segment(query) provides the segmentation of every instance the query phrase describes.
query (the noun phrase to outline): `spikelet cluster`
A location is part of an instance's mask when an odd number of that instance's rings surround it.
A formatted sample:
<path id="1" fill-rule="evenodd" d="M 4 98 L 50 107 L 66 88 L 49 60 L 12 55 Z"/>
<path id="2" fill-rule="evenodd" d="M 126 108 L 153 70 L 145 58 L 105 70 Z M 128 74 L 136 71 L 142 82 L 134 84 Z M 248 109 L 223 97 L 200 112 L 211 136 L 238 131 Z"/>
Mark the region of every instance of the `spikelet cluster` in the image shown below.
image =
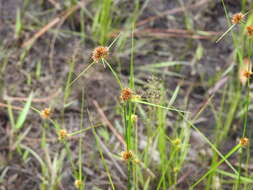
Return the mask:
<path id="1" fill-rule="evenodd" d="M 76 188 L 80 188 L 82 184 L 82 181 L 80 180 L 75 180 L 74 184 Z"/>
<path id="2" fill-rule="evenodd" d="M 252 67 L 249 59 L 247 58 L 246 58 L 242 61 L 244 62 L 240 65 L 239 72 L 239 76 L 240 82 L 243 84 L 241 85 L 245 85 L 247 81 L 253 73 L 252 72 Z"/>
<path id="3" fill-rule="evenodd" d="M 120 156 L 121 154 L 121 159 L 125 161 L 128 161 L 133 159 L 134 157 L 133 153 L 131 152 L 133 151 L 125 151 L 121 152 Z"/>
<path id="4" fill-rule="evenodd" d="M 125 161 L 128 162 L 126 161 L 131 161 L 136 164 L 140 164 L 141 162 L 132 151 L 128 150 L 130 151 L 124 151 L 120 153 L 121 160 Z"/>
<path id="5" fill-rule="evenodd" d="M 61 129 L 58 134 L 58 139 L 61 140 L 66 140 L 66 139 L 69 135 L 66 130 L 62 129 Z"/>
<path id="6" fill-rule="evenodd" d="M 231 21 L 233 25 L 224 33 L 216 40 L 216 43 L 220 41 L 234 26 L 243 22 L 245 17 L 247 14 L 247 13 L 244 14 L 239 12 L 239 13 L 234 14 L 232 17 Z M 249 35 L 249 32 L 248 33 Z"/>
<path id="7" fill-rule="evenodd" d="M 52 110 L 50 108 L 46 108 L 42 110 L 40 114 L 43 119 L 49 119 L 50 118 L 52 114 Z"/>
<path id="8" fill-rule="evenodd" d="M 243 137 L 242 139 L 241 137 L 239 144 L 244 147 L 248 146 L 249 142 L 249 139 L 245 137 Z"/>
<path id="9" fill-rule="evenodd" d="M 172 139 L 172 144 L 176 146 L 181 144 L 181 139 L 177 138 L 173 140 Z"/>
<path id="10" fill-rule="evenodd" d="M 104 46 L 99 46 L 95 48 L 92 53 L 92 59 L 94 62 L 98 62 L 102 59 L 104 59 L 108 57 L 109 53 L 109 48 Z"/>
<path id="11" fill-rule="evenodd" d="M 133 95 L 133 93 L 131 89 L 129 88 L 124 88 L 124 90 L 123 88 L 121 92 L 120 99 L 123 101 L 130 101 L 128 100 L 132 99 Z"/>
<path id="12" fill-rule="evenodd" d="M 138 116 L 136 114 L 132 114 L 131 116 L 131 120 L 133 123 L 137 123 L 138 121 Z"/>
<path id="13" fill-rule="evenodd" d="M 231 20 L 233 24 L 239 24 L 243 19 L 245 15 L 241 13 L 237 13 L 233 15 L 232 20 Z"/>
<path id="14" fill-rule="evenodd" d="M 248 26 L 246 27 L 247 31 L 247 33 L 249 36 L 253 36 L 253 25 Z"/>

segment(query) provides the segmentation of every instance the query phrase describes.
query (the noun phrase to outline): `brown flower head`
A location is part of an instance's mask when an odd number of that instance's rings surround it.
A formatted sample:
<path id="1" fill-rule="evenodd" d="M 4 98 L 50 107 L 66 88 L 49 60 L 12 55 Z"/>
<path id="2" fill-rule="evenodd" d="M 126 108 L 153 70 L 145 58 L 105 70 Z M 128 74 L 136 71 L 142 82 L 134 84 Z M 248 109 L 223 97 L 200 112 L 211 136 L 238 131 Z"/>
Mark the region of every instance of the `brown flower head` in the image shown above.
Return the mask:
<path id="1" fill-rule="evenodd" d="M 42 110 L 40 114 L 43 119 L 47 119 L 50 118 L 51 114 L 52 116 L 52 110 L 50 108 L 46 108 Z"/>
<path id="2" fill-rule="evenodd" d="M 244 147 L 248 146 L 249 142 L 249 139 L 245 137 L 243 137 L 242 139 L 241 137 L 239 144 L 240 142 L 240 145 Z"/>
<path id="3" fill-rule="evenodd" d="M 101 46 L 99 46 L 95 48 L 92 53 L 92 58 L 94 62 L 99 62 L 101 59 L 106 58 L 107 58 L 109 54 L 109 48 L 107 47 Z"/>
<path id="4" fill-rule="evenodd" d="M 62 129 L 61 129 L 58 134 L 58 139 L 60 140 L 64 140 L 69 136 L 66 130 Z"/>
<path id="5" fill-rule="evenodd" d="M 246 27 L 248 35 L 251 36 L 253 36 L 253 25 L 248 26 Z"/>
<path id="6" fill-rule="evenodd" d="M 120 98 L 122 101 L 126 101 L 130 100 L 133 96 L 133 94 L 132 90 L 128 88 L 123 88 L 125 89 L 122 89 L 121 93 Z"/>
<path id="7" fill-rule="evenodd" d="M 232 18 L 232 22 L 233 24 L 237 24 L 241 22 L 243 19 L 245 15 L 241 13 L 238 13 L 234 14 Z"/>
<path id="8" fill-rule="evenodd" d="M 121 156 L 122 160 L 126 161 L 131 160 L 132 160 L 134 156 L 132 152 L 130 151 L 123 151 L 122 153 L 121 151 Z"/>
<path id="9" fill-rule="evenodd" d="M 238 75 L 239 73 L 239 78 L 242 84 L 245 85 L 247 81 L 253 73 L 252 72 L 252 66 L 249 59 L 247 58 L 246 57 L 243 61 L 243 62 L 240 66 L 239 71 Z"/>
<path id="10" fill-rule="evenodd" d="M 80 188 L 82 184 L 82 181 L 80 180 L 75 180 L 74 184 L 76 188 Z"/>
<path id="11" fill-rule="evenodd" d="M 248 71 L 244 70 L 246 71 L 243 71 L 242 75 L 244 75 L 242 76 L 248 79 L 252 74 L 252 72 Z"/>

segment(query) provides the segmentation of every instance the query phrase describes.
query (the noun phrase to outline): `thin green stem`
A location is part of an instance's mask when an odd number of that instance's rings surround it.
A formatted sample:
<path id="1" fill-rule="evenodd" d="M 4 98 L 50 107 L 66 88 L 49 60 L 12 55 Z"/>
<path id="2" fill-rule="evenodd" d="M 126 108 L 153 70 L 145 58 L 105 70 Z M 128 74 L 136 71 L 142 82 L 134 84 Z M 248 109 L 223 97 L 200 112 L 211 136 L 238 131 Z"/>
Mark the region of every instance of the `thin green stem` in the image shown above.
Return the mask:
<path id="1" fill-rule="evenodd" d="M 128 190 L 131 190 L 132 185 L 131 182 L 131 178 L 132 168 L 131 170 L 132 167 L 131 160 L 128 160 Z"/>
<path id="2" fill-rule="evenodd" d="M 109 68 L 117 81 L 120 87 L 120 89 L 123 89 L 123 87 L 118 75 L 117 74 L 111 66 L 107 61 L 108 60 L 102 59 L 103 63 L 105 63 Z"/>
<path id="3" fill-rule="evenodd" d="M 201 135 L 202 138 L 205 139 L 205 140 L 210 146 L 220 157 L 224 159 L 225 158 L 221 153 L 209 140 L 205 135 L 201 133 L 199 129 L 190 121 L 183 115 L 183 111 L 179 110 L 173 108 L 173 109 L 166 107 L 150 103 L 141 101 L 136 101 L 134 102 L 139 103 L 152 106 L 157 107 L 159 107 L 173 111 L 176 111 L 189 125 L 190 126 Z M 225 161 L 230 168 L 234 171 L 234 173 L 238 174 L 238 173 L 234 167 L 226 160 Z"/>
<path id="4" fill-rule="evenodd" d="M 139 100 L 133 100 L 133 102 L 147 105 L 159 108 L 162 108 L 170 111 L 174 111 L 178 113 L 180 112 L 183 113 L 188 113 L 185 111 L 183 111 L 175 108 L 171 106 L 167 107 L 156 104 L 150 103 L 145 101 Z"/>
<path id="5" fill-rule="evenodd" d="M 70 161 L 70 165 L 72 169 L 72 171 L 76 174 L 74 175 L 78 175 L 76 173 L 76 168 L 74 162 L 73 163 L 72 153 L 70 149 L 69 144 L 66 140 L 63 140 L 64 147 L 67 153 L 68 160 Z"/>
<path id="6" fill-rule="evenodd" d="M 100 143 L 100 139 L 96 132 L 95 128 L 93 128 L 93 133 L 95 137 L 96 142 L 98 149 L 99 152 L 102 160 L 103 165 L 105 168 L 108 178 L 112 188 L 112 190 L 115 190 L 115 187 L 113 183 L 112 178 L 110 174 L 109 168 L 107 166 L 102 150 Z M 88 110 L 89 119 L 91 124 L 92 124 L 91 120 L 90 119 L 91 117 L 89 112 Z"/>
<path id="7" fill-rule="evenodd" d="M 243 149 L 242 147 L 240 151 L 239 166 L 239 171 L 238 172 L 239 174 L 237 179 L 236 188 L 238 190 L 240 189 L 241 177 L 242 162 L 243 154 Z"/>
<path id="8" fill-rule="evenodd" d="M 247 95 L 246 100 L 245 115 L 244 121 L 243 134 L 242 138 L 245 138 L 246 134 L 246 130 L 247 126 L 248 115 L 250 100 L 250 89 L 249 78 L 247 81 Z M 238 190 L 240 189 L 241 177 L 241 172 L 242 164 L 243 154 L 244 150 L 242 149 L 241 148 L 239 163 L 239 175 L 237 180 L 236 189 Z M 248 68 L 247 68 L 248 70 L 250 69 Z"/>
<path id="9" fill-rule="evenodd" d="M 131 50 L 131 55 L 130 70 L 130 78 L 129 85 L 131 89 L 134 89 L 134 29 L 135 27 L 134 22 L 132 28 L 131 47 L 132 45 Z"/>
<path id="10" fill-rule="evenodd" d="M 118 35 L 112 42 L 108 47 L 110 49 L 118 39 L 120 37 L 121 33 L 118 34 Z"/>
<path id="11" fill-rule="evenodd" d="M 216 168 L 226 160 L 234 153 L 240 148 L 241 148 L 241 145 L 239 144 L 233 148 L 228 154 L 226 154 L 224 158 L 211 168 L 196 182 L 192 185 L 190 189 L 192 189 L 196 186 L 207 176 L 216 169 L 218 169 Z"/>
<path id="12" fill-rule="evenodd" d="M 82 133 L 89 130 L 103 125 L 103 124 L 100 123 L 94 126 L 88 127 L 87 128 L 76 131 L 69 134 L 69 136 L 74 136 Z"/>
<path id="13" fill-rule="evenodd" d="M 132 111 L 132 104 L 129 100 L 128 102 L 124 103 L 123 108 L 124 115 L 125 133 L 125 138 L 127 151 L 131 151 L 131 139 L 132 131 L 131 133 L 132 127 L 132 123 L 131 119 Z M 132 182 L 131 184 L 132 178 L 132 170 L 133 172 L 132 164 L 131 160 L 128 160 L 127 166 L 128 174 L 128 190 L 131 190 L 132 186 Z"/>
<path id="14" fill-rule="evenodd" d="M 129 148 L 127 149 L 131 150 L 132 148 L 131 138 L 132 136 L 132 122 L 131 118 L 132 114 L 132 104 L 129 100 L 128 105 L 128 115 L 127 130 L 127 143 Z"/>
<path id="15" fill-rule="evenodd" d="M 126 143 L 126 148 L 128 152 L 129 150 L 129 148 L 127 140 L 128 139 L 127 134 L 128 134 L 127 129 L 127 110 L 126 103 L 124 103 L 123 106 L 123 116 L 124 120 L 125 134 L 124 135 Z"/>
<path id="16" fill-rule="evenodd" d="M 88 65 L 75 79 L 71 82 L 70 83 L 66 88 L 67 89 L 71 87 L 79 78 L 93 66 L 96 62 L 93 61 L 93 62 Z"/>

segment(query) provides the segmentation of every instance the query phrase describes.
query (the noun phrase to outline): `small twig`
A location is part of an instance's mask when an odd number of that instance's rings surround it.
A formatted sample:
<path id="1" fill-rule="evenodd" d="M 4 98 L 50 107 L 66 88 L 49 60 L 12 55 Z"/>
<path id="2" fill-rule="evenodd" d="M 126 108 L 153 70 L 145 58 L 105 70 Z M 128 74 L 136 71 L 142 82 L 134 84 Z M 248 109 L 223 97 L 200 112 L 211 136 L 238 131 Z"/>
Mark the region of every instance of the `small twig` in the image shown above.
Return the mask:
<path id="1" fill-rule="evenodd" d="M 34 36 L 27 41 L 23 43 L 21 47 L 26 48 L 32 45 L 38 38 L 44 34 L 51 28 L 57 24 L 61 19 L 58 17 L 55 18 L 43 27 L 36 33 L 35 32 Z"/>
<path id="2" fill-rule="evenodd" d="M 22 44 L 22 47 L 25 48 L 30 47 L 37 39 L 43 35 L 50 29 L 56 25 L 60 22 L 62 22 L 66 20 L 70 15 L 82 7 L 81 2 L 71 7 L 60 14 L 43 27 L 37 32 L 34 35 L 34 36 L 27 41 Z M 83 0 L 82 2 L 84 2 Z"/>
<path id="3" fill-rule="evenodd" d="M 180 177 L 176 184 L 175 184 L 170 188 L 167 190 L 172 190 L 176 187 L 175 186 L 183 182 L 185 179 L 186 178 L 192 173 L 192 169 L 190 169 L 181 177 Z"/>
<path id="4" fill-rule="evenodd" d="M 32 102 L 47 102 L 57 96 L 60 92 L 60 90 L 58 90 L 51 95 L 45 98 L 36 98 L 32 99 Z M 19 102 L 23 101 L 27 101 L 28 99 L 29 98 L 21 97 L 10 97 L 6 95 L 4 95 L 4 100 L 9 101 L 19 101 Z M 24 108 L 17 106 L 12 106 L 11 104 L 11 108 L 15 110 L 21 110 Z M 0 101 L 0 107 L 8 108 L 9 106 L 8 104 L 2 103 Z"/>
<path id="5" fill-rule="evenodd" d="M 104 113 L 104 112 L 98 104 L 96 100 L 93 100 L 93 103 L 97 110 L 99 114 L 102 118 L 102 120 L 109 128 L 117 138 L 122 145 L 124 145 L 125 148 L 126 146 L 126 144 L 123 138 L 117 131 L 113 126 L 110 121 L 109 121 Z"/>
<path id="6" fill-rule="evenodd" d="M 60 4 L 54 0 L 48 0 L 56 9 L 60 10 L 61 8 Z"/>
<path id="7" fill-rule="evenodd" d="M 60 90 L 58 90 L 51 95 L 45 98 L 36 98 L 32 99 L 32 102 L 47 102 L 52 99 L 56 97 L 60 92 Z M 29 98 L 21 97 L 10 97 L 6 95 L 4 96 L 4 100 L 15 101 L 27 101 L 28 99 Z"/>
<path id="8" fill-rule="evenodd" d="M 93 104 L 94 104 L 99 114 L 102 118 L 102 120 L 110 129 L 118 139 L 120 143 L 121 142 L 124 146 L 125 148 L 126 146 L 126 144 L 122 136 L 118 133 L 109 120 L 108 120 L 103 111 L 99 106 L 96 100 L 93 100 Z M 145 165 L 143 162 L 140 162 L 141 167 L 153 178 L 155 178 L 155 174 L 147 167 Z"/>
<path id="9" fill-rule="evenodd" d="M 217 91 L 221 88 L 222 88 L 223 84 L 224 86 L 228 79 L 228 77 L 224 77 L 218 81 L 214 86 L 215 87 L 210 88 L 208 91 L 208 95 L 209 95 L 203 102 L 198 105 L 196 110 L 193 112 L 192 117 L 194 121 L 199 115 L 206 107 L 210 102 L 214 96 Z"/>
<path id="10" fill-rule="evenodd" d="M 228 77 L 226 76 L 222 78 L 213 86 L 215 87 L 213 87 L 208 90 L 208 94 L 211 95 L 213 95 L 214 94 L 224 86 L 228 80 Z"/>
<path id="11" fill-rule="evenodd" d="M 134 32 L 134 36 L 141 37 L 163 37 L 170 38 L 175 37 L 182 38 L 201 39 L 213 39 L 211 38 L 218 36 L 216 35 L 220 35 L 221 32 L 209 31 L 201 31 L 207 33 L 202 35 L 197 33 L 193 31 L 186 30 L 180 29 L 163 29 L 155 28 L 157 29 L 152 28 L 148 28 L 146 29 L 141 29 L 137 30 Z M 114 31 L 111 35 L 110 33 L 110 37 L 115 37 L 119 32 L 123 32 L 123 30 L 120 30 L 116 32 Z M 130 33 L 129 35 L 131 35 Z"/>
<path id="12" fill-rule="evenodd" d="M 188 10 L 197 8 L 203 5 L 209 1 L 211 0 L 203 0 L 193 5 L 189 5 L 184 7 L 177 8 L 170 10 L 165 11 L 158 15 L 149 17 L 148 18 L 137 23 L 137 27 L 140 26 L 144 25 L 150 22 L 165 16 L 170 14 L 170 15 L 185 11 L 187 8 Z"/>
<path id="13" fill-rule="evenodd" d="M 23 108 L 16 106 L 11 106 L 12 109 L 17 110 L 22 110 Z M 0 107 L 3 107 L 8 108 L 10 106 L 8 104 L 0 103 Z"/>
<path id="14" fill-rule="evenodd" d="M 216 36 L 220 34 L 219 32 L 212 32 L 214 31 L 207 32 L 207 35 L 200 35 L 187 30 L 182 30 L 172 29 L 174 30 L 168 29 L 142 29 L 144 30 L 139 30 L 136 32 L 135 33 L 136 36 L 161 37 L 176 37 L 183 38 L 200 39 L 210 39 L 214 36 Z"/>
<path id="15" fill-rule="evenodd" d="M 99 140 L 101 147 L 104 151 L 111 159 L 113 163 L 116 167 L 120 174 L 126 179 L 127 177 L 125 173 L 115 159 L 112 154 L 100 138 L 101 137 L 97 137 L 99 138 Z"/>
<path id="16" fill-rule="evenodd" d="M 172 28 L 167 29 L 163 28 L 146 28 L 142 30 L 141 29 L 137 31 L 141 31 L 155 33 L 155 32 L 162 33 L 168 33 L 183 34 L 188 34 L 192 35 L 196 33 L 195 31 L 182 29 L 173 28 L 171 29 Z M 208 35 L 216 35 L 220 34 L 220 32 L 212 31 L 201 31 L 204 32 Z"/>

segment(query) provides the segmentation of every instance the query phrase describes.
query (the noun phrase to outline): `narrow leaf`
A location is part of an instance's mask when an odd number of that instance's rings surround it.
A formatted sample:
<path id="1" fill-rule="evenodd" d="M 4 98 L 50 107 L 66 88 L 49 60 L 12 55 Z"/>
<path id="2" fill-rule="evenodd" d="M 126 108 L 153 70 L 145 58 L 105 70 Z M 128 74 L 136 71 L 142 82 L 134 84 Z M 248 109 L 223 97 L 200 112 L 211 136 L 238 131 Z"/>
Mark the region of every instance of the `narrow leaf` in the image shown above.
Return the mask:
<path id="1" fill-rule="evenodd" d="M 18 117 L 17 122 L 15 127 L 17 128 L 15 129 L 20 129 L 23 125 L 25 121 L 30 108 L 33 96 L 33 93 L 31 93 L 24 107 Z"/>

